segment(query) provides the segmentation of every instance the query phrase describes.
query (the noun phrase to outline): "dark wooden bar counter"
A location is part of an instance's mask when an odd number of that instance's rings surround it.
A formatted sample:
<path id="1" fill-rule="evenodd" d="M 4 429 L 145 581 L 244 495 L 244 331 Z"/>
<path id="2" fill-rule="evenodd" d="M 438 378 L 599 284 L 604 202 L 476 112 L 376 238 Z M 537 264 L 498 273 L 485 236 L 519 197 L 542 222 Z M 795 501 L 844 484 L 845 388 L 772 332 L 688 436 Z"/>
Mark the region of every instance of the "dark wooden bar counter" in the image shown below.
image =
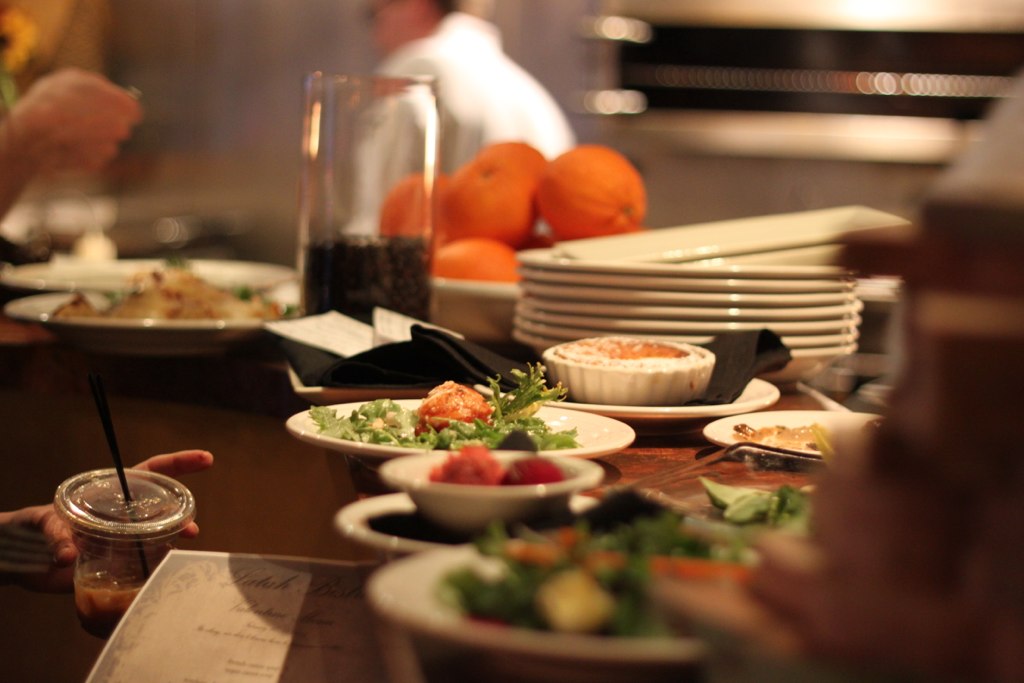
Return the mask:
<path id="1" fill-rule="evenodd" d="M 104 379 L 123 457 L 129 464 L 154 454 L 199 447 L 215 453 L 213 469 L 183 479 L 196 496 L 201 535 L 182 547 L 200 550 L 301 556 L 376 562 L 378 553 L 340 537 L 332 524 L 336 511 L 359 497 L 382 492 L 370 473 L 341 454 L 299 442 L 285 431 L 285 418 L 310 406 L 289 385 L 286 364 L 271 338 L 227 350 L 222 356 L 144 358 L 89 353 L 61 344 L 41 327 L 0 317 L 0 409 L 3 415 L 2 451 L 5 474 L 0 480 L 0 509 L 11 509 L 48 502 L 60 481 L 77 472 L 110 466 L 110 457 L 88 385 L 88 372 L 98 372 Z M 16 619 L 0 620 L 0 639 L 6 651 L 24 653 L 13 660 L 12 680 L 82 680 L 103 644 L 79 628 L 71 595 L 42 595 L 0 585 L 0 600 Z M 639 434 L 635 443 L 624 451 L 598 459 L 606 469 L 605 487 L 626 484 L 715 450 L 695 427 L 687 433 Z M 774 409 L 818 409 L 822 405 L 810 395 L 786 392 Z M 44 657 L 50 644 L 60 643 L 60 658 Z"/>

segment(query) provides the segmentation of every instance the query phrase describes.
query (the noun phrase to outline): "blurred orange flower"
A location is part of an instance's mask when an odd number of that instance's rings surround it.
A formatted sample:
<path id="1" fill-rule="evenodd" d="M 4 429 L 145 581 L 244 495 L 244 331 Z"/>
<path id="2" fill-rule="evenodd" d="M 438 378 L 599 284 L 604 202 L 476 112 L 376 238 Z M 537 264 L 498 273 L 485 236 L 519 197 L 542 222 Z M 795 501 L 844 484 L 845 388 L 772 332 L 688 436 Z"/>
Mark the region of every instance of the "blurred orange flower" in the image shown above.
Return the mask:
<path id="1" fill-rule="evenodd" d="M 30 15 L 20 9 L 0 4 L 0 100 L 8 109 L 18 97 L 17 85 L 14 79 L 31 61 L 38 42 L 38 29 Z"/>

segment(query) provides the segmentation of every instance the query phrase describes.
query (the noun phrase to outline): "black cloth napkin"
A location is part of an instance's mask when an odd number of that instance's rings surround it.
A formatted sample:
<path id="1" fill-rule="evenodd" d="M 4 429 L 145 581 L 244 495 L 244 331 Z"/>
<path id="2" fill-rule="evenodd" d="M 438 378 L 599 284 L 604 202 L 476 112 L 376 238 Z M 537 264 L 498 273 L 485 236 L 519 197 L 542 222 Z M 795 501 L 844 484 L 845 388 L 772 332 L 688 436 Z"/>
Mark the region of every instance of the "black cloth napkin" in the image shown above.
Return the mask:
<path id="1" fill-rule="evenodd" d="M 460 339 L 438 329 L 415 325 L 411 329 L 411 340 L 379 346 L 365 352 L 345 358 L 286 339 L 280 339 L 281 348 L 305 386 L 400 388 L 430 388 L 447 380 L 468 384 L 485 384 L 488 378 L 499 376 L 502 390 L 514 389 L 516 385 L 511 376 L 512 368 L 527 372 L 527 364 L 507 358 L 471 341 Z M 778 335 L 767 329 L 721 334 L 704 346 L 716 354 L 716 363 L 705 395 L 687 405 L 712 405 L 730 403 L 737 398 L 752 378 L 760 373 L 784 367 L 792 356 Z"/>
<path id="2" fill-rule="evenodd" d="M 448 380 L 466 384 L 487 384 L 486 379 L 500 375 L 499 384 L 504 391 L 517 387 L 511 375 L 512 368 L 528 372 L 526 364 L 507 358 L 473 342 L 461 339 L 434 328 L 412 325 L 411 340 L 383 345 L 353 356 L 345 358 L 286 339 L 281 339 L 281 347 L 295 372 L 306 386 L 402 388 L 431 387 Z"/>
<path id="3" fill-rule="evenodd" d="M 690 402 L 686 405 L 715 405 L 732 403 L 742 392 L 751 379 L 762 373 L 783 368 L 793 357 L 779 336 L 769 329 L 722 334 L 703 346 L 716 354 L 716 361 L 708 387 L 700 398 Z"/>

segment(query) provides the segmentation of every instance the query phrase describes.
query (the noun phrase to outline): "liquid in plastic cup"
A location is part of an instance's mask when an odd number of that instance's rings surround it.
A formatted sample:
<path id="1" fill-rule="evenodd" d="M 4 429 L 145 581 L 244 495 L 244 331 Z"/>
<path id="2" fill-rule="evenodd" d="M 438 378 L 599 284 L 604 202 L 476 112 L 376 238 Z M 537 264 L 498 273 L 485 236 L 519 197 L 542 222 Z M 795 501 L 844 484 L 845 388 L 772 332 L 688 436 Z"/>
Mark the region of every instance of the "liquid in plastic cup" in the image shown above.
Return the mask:
<path id="1" fill-rule="evenodd" d="M 69 524 L 79 555 L 74 568 L 74 586 L 76 610 L 82 625 L 89 633 L 104 638 L 109 636 L 151 573 L 171 548 L 174 540 L 195 517 L 195 501 L 189 490 L 173 478 L 152 472 L 125 470 L 132 501 L 126 504 L 116 470 L 111 468 L 86 472 L 67 479 L 59 486 L 55 495 L 55 508 Z"/>

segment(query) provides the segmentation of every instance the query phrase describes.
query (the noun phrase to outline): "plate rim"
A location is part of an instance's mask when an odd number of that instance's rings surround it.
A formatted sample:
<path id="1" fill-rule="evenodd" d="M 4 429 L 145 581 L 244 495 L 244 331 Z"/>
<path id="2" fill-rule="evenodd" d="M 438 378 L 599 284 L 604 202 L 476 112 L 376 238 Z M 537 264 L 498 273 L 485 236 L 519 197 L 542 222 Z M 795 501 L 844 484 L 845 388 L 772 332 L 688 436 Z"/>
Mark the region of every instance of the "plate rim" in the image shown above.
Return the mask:
<path id="1" fill-rule="evenodd" d="M 543 327 L 553 330 L 565 330 L 567 334 L 584 333 L 580 336 L 595 336 L 601 332 L 613 332 L 636 335 L 677 333 L 694 336 L 705 334 L 716 335 L 731 332 L 770 328 L 781 336 L 806 334 L 815 335 L 836 330 L 846 330 L 861 326 L 863 320 L 859 313 L 854 313 L 851 317 L 825 320 L 764 321 L 655 321 L 639 320 L 636 325 L 629 321 L 614 319 L 610 324 L 621 323 L 623 327 L 596 327 L 600 322 L 593 323 L 589 326 L 572 324 L 551 319 L 584 318 L 576 316 L 545 314 L 524 313 L 516 311 L 514 323 L 522 322 L 540 332 L 538 328 Z M 645 324 L 650 324 L 647 328 L 640 328 Z"/>
<path id="2" fill-rule="evenodd" d="M 413 512 L 416 507 L 410 496 L 403 491 L 372 496 L 353 501 L 340 508 L 334 515 L 333 524 L 336 531 L 344 537 L 382 552 L 408 554 L 441 548 L 456 547 L 461 544 L 446 544 L 407 538 L 382 533 L 371 528 L 368 522 L 373 515 L 388 512 Z M 577 494 L 570 497 L 570 505 L 581 505 L 581 501 L 586 501 L 586 505 L 595 505 L 600 501 L 589 496 Z"/>
<path id="3" fill-rule="evenodd" d="M 627 304 L 580 302 L 556 299 L 542 299 L 527 295 L 516 302 L 517 313 L 520 309 L 528 314 L 535 312 L 553 315 L 568 315 L 601 318 L 611 318 L 639 320 L 702 320 L 739 321 L 751 318 L 756 321 L 769 322 L 788 320 L 814 320 L 829 319 L 849 313 L 860 313 L 865 305 L 859 298 L 843 303 L 817 306 L 779 307 L 746 307 L 738 305 L 706 306 L 659 306 L 655 305 L 631 306 Z"/>
<path id="4" fill-rule="evenodd" d="M 130 272 L 150 270 L 165 264 L 167 259 L 153 258 L 141 258 L 137 259 L 117 259 L 110 261 L 84 261 L 78 262 L 71 259 L 19 265 L 0 269 L 0 285 L 23 290 L 43 292 L 70 292 L 83 290 L 100 291 L 116 291 L 123 288 L 91 285 L 58 279 L 56 285 L 53 278 L 48 279 L 43 275 L 22 275 L 26 272 L 64 266 L 80 266 L 84 268 L 94 265 L 97 269 L 114 264 L 118 268 Z M 228 266 L 232 268 L 247 268 L 258 270 L 273 271 L 275 276 L 259 283 L 259 288 L 267 288 L 282 284 L 298 276 L 294 268 L 282 264 L 230 259 L 210 259 L 198 258 L 188 260 L 189 266 L 204 269 Z M 208 273 L 204 278 L 210 278 Z"/>
<path id="5" fill-rule="evenodd" d="M 324 436 L 315 431 L 307 410 L 289 416 L 285 422 L 286 430 L 294 437 L 303 442 L 352 456 L 377 460 L 381 460 L 413 454 L 433 452 L 433 449 L 397 447 L 349 441 Z M 608 427 L 613 427 L 622 434 L 618 439 L 603 446 L 583 446 L 576 448 L 545 451 L 546 457 L 575 457 L 593 459 L 616 453 L 630 446 L 636 440 L 636 432 L 631 426 L 617 419 L 548 404 L 541 407 L 535 415 L 540 416 L 549 415 L 554 419 L 553 413 L 563 413 L 562 419 L 578 416 L 605 422 Z M 368 402 L 367 400 L 323 406 L 336 410 L 351 411 Z M 395 399 L 396 403 L 407 409 L 420 405 L 421 399 Z"/>
<path id="6" fill-rule="evenodd" d="M 781 390 L 770 382 L 754 377 L 749 382 L 734 403 L 703 406 L 619 406 L 570 402 L 564 402 L 567 408 L 616 418 L 621 417 L 674 420 L 689 419 L 702 419 L 710 417 L 740 414 L 757 411 L 777 403 L 781 396 Z M 736 404 L 747 391 L 764 392 L 757 398 L 748 398 L 745 404 Z M 726 410 L 734 410 L 740 408 L 739 412 L 719 412 Z M 749 411 L 744 409 L 749 406 Z"/>
<path id="7" fill-rule="evenodd" d="M 411 630 L 462 644 L 496 651 L 541 657 L 546 659 L 583 661 L 589 663 L 646 664 L 659 665 L 690 664 L 703 658 L 706 648 L 704 642 L 696 638 L 629 638 L 572 634 L 556 634 L 517 628 L 473 623 L 473 628 L 465 628 L 465 620 L 452 608 L 439 605 L 432 596 L 441 573 L 470 564 L 484 564 L 490 558 L 481 557 L 471 545 L 429 550 L 398 559 L 383 566 L 371 575 L 366 587 L 367 598 L 373 610 L 380 616 Z M 414 601 L 396 599 L 391 585 L 411 585 L 429 604 L 430 610 L 418 609 Z M 405 579 L 405 574 L 416 575 L 419 580 L 413 583 Z"/>
<path id="8" fill-rule="evenodd" d="M 857 296 L 852 289 L 823 292 L 742 292 L 712 291 L 697 292 L 658 290 L 640 290 L 632 291 L 613 288 L 581 285 L 540 283 L 524 280 L 521 284 L 523 295 L 541 299 L 553 299 L 567 301 L 597 301 L 617 303 L 624 301 L 640 302 L 644 305 L 670 305 L 699 301 L 706 305 L 720 305 L 734 302 L 750 306 L 757 304 L 775 307 L 790 305 L 819 305 L 825 301 L 849 301 Z"/>
<path id="9" fill-rule="evenodd" d="M 42 324 L 47 327 L 56 328 L 106 330 L 126 330 L 135 331 L 148 330 L 192 332 L 263 329 L 263 320 L 258 318 L 169 320 L 157 318 L 128 318 L 80 317 L 58 318 L 52 317 L 52 310 L 57 306 L 68 301 L 75 292 L 46 292 L 17 298 L 4 305 L 4 314 L 14 319 Z M 45 302 L 51 312 L 26 310 L 37 308 L 42 309 Z"/>

